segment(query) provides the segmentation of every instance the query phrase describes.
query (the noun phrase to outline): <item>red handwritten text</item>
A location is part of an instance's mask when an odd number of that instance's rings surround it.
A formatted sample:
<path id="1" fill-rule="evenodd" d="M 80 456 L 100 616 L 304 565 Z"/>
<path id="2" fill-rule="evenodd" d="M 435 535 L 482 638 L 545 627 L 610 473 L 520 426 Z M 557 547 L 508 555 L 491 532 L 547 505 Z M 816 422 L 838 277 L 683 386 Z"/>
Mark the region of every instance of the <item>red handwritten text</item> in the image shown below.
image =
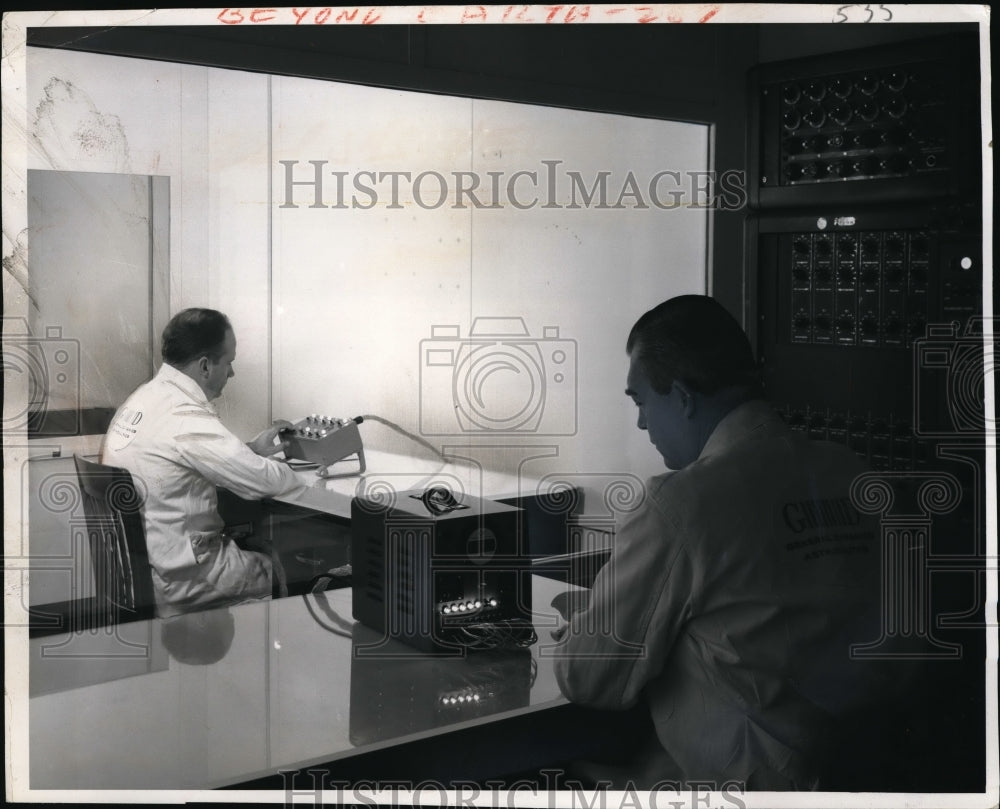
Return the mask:
<path id="1" fill-rule="evenodd" d="M 502 22 L 507 22 L 512 19 L 518 22 L 533 22 L 535 21 L 531 14 L 532 7 L 527 5 L 516 6 L 512 5 L 506 8 L 502 17 Z M 513 13 L 516 8 L 517 10 L 516 14 Z"/>
<path id="2" fill-rule="evenodd" d="M 335 17 L 333 7 L 317 8 L 294 8 L 290 10 L 296 26 L 303 23 L 322 25 L 333 19 L 334 23 L 346 23 L 374 24 L 382 18 L 382 12 L 376 7 L 354 7 L 338 9 Z M 252 24 L 264 23 L 276 19 L 278 9 L 272 8 L 257 8 L 246 10 L 239 8 L 225 8 L 217 15 L 217 19 L 224 24 L 233 25 L 248 22 Z"/>
<path id="3" fill-rule="evenodd" d="M 228 25 L 273 23 L 298 25 L 357 24 L 367 25 L 382 21 L 398 23 L 427 22 L 484 24 L 499 23 L 573 23 L 611 21 L 654 23 L 709 22 L 720 12 L 721 5 L 685 7 L 681 5 L 632 5 L 610 6 L 584 4 L 576 5 L 477 5 L 458 6 L 387 7 L 371 6 L 280 8 L 224 8 L 217 15 L 218 22 Z"/>

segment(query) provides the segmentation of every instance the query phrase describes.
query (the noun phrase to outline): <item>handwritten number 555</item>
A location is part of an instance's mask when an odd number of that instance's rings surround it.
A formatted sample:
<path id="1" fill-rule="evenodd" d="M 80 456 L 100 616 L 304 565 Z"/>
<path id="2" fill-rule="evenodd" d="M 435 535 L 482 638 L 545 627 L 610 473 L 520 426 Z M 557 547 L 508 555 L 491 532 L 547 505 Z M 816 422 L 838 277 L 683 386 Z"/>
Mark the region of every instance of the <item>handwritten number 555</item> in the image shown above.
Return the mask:
<path id="1" fill-rule="evenodd" d="M 868 4 L 866 5 L 852 4 L 840 6 L 837 11 L 837 16 L 833 22 L 840 23 L 849 22 L 855 13 L 868 15 L 863 19 L 855 19 L 856 22 L 870 23 L 874 21 L 887 22 L 892 20 L 893 16 L 890 8 L 883 4 L 875 5 Z"/>

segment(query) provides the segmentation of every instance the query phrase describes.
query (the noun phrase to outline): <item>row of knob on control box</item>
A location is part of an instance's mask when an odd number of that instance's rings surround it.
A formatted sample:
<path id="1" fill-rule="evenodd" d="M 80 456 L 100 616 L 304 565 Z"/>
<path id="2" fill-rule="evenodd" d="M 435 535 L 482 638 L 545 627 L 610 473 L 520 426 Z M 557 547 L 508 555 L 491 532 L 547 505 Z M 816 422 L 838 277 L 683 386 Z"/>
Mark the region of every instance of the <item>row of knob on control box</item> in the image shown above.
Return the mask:
<path id="1" fill-rule="evenodd" d="M 281 434 L 312 438 L 321 438 L 339 429 L 352 421 L 351 419 L 344 419 L 316 414 L 312 414 L 306 417 L 294 426 L 284 429 Z"/>

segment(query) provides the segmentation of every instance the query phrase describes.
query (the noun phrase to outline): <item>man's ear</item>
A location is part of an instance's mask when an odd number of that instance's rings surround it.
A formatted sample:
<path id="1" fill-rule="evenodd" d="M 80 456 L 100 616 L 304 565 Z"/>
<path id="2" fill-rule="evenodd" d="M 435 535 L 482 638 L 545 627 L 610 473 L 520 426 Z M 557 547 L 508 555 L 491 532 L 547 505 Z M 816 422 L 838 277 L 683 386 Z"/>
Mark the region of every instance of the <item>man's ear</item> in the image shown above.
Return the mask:
<path id="1" fill-rule="evenodd" d="M 197 368 L 199 373 L 206 376 L 209 372 L 209 360 L 207 355 L 206 355 L 199 358 L 197 362 Z"/>
<path id="2" fill-rule="evenodd" d="M 696 404 L 694 392 L 687 384 L 679 380 L 674 380 L 673 385 L 677 392 L 681 405 L 684 416 L 691 419 L 696 414 Z"/>

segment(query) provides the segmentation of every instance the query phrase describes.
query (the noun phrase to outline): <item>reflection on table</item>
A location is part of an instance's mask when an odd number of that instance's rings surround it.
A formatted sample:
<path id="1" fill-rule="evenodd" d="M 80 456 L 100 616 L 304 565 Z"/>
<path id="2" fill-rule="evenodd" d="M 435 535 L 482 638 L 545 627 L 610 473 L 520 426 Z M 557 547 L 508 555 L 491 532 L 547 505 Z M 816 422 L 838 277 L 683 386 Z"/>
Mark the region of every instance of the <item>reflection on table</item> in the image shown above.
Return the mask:
<path id="1" fill-rule="evenodd" d="M 384 642 L 380 634 L 358 623 L 354 627 L 351 665 L 350 742 L 357 746 L 378 742 L 527 707 L 530 703 L 530 692 L 539 666 L 529 649 L 473 652 L 457 658 L 419 654 L 397 641 Z M 365 656 L 365 649 L 374 652 Z"/>
<path id="2" fill-rule="evenodd" d="M 393 642 L 379 647 L 390 655 L 355 654 L 380 638 L 351 620 L 351 589 L 246 604 L 185 616 L 32 639 L 30 646 L 30 776 L 32 789 L 211 788 L 360 755 L 368 751 L 565 704 L 554 678 L 551 659 L 540 653 L 557 621 L 549 602 L 565 585 L 547 578 L 533 577 L 534 624 L 540 640 L 529 649 L 511 652 L 475 652 L 463 657 L 428 656 Z"/>

